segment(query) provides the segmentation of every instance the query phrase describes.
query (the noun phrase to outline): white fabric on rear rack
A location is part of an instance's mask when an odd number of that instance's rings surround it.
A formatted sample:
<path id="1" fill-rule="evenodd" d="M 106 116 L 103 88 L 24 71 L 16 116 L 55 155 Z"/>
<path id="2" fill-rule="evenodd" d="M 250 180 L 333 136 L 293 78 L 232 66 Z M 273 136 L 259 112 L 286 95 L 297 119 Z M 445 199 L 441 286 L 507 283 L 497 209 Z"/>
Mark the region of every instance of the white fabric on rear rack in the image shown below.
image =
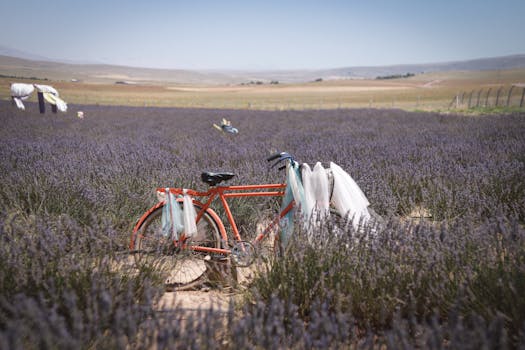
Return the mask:
<path id="1" fill-rule="evenodd" d="M 183 191 L 183 204 L 184 230 L 186 237 L 190 237 L 194 236 L 197 232 L 196 219 L 196 213 L 191 196 L 188 194 L 186 188 Z"/>
<path id="2" fill-rule="evenodd" d="M 162 232 L 165 236 L 170 237 L 173 239 L 178 239 L 178 233 L 183 231 L 183 221 L 182 212 L 179 204 L 176 199 L 176 196 L 171 193 L 170 192 L 169 188 L 165 188 L 165 192 L 167 195 L 166 202 L 163 208 L 162 213 Z"/>
<path id="3" fill-rule="evenodd" d="M 370 218 L 370 215 L 367 208 L 369 203 L 366 197 L 352 177 L 336 164 L 332 162 L 330 164 L 334 180 L 334 184 L 332 200 L 336 209 L 341 216 L 351 218 L 354 229 L 359 230 L 359 223 L 366 224 Z"/>

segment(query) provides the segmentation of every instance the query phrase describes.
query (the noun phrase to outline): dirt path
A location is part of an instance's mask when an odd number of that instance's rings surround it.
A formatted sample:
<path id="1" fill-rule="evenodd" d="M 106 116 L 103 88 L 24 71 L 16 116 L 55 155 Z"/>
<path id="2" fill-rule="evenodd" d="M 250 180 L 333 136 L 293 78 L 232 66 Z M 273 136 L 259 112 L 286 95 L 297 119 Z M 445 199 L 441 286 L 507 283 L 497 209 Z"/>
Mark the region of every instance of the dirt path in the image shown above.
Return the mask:
<path id="1" fill-rule="evenodd" d="M 178 310 L 188 314 L 194 312 L 212 310 L 216 313 L 226 315 L 230 307 L 230 303 L 237 303 L 242 297 L 242 288 L 246 287 L 254 277 L 256 266 L 251 266 L 246 268 L 237 268 L 237 280 L 238 286 L 235 290 L 228 287 L 224 289 L 209 289 L 205 287 L 203 289 L 194 291 L 175 291 L 165 292 L 157 303 L 155 307 L 158 311 L 168 312 Z"/>
<path id="2" fill-rule="evenodd" d="M 182 310 L 186 312 L 195 312 L 201 310 L 208 310 L 212 309 L 216 312 L 226 314 L 229 309 L 229 304 L 234 301 L 235 296 L 218 290 L 213 290 L 209 291 L 189 291 L 167 292 L 161 297 L 156 306 L 157 310 L 167 311 Z"/>
<path id="3" fill-rule="evenodd" d="M 435 86 L 433 85 L 437 85 L 443 81 L 441 80 L 433 80 L 428 82 L 423 85 L 424 88 L 430 88 Z"/>

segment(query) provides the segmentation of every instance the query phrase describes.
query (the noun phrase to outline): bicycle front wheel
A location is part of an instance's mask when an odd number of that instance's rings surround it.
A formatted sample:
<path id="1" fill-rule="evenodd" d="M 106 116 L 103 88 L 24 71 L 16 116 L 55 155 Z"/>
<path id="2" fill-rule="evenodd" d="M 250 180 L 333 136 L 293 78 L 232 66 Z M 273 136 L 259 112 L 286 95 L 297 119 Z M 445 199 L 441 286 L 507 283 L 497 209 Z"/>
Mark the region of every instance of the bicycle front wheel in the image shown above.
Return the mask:
<path id="1" fill-rule="evenodd" d="M 197 246 L 217 248 L 221 248 L 221 238 L 217 223 L 206 211 L 197 224 L 197 233 L 185 241 L 185 248 L 177 247 L 172 239 L 164 234 L 162 228 L 162 213 L 163 205 L 152 212 L 144 221 L 134 236 L 135 258 L 137 263 L 151 264 L 155 269 L 161 273 L 167 288 L 174 290 L 186 290 L 195 288 L 207 281 L 207 268 L 206 260 L 210 258 L 206 253 L 196 252 L 190 246 Z M 195 205 L 197 213 L 201 208 Z"/>

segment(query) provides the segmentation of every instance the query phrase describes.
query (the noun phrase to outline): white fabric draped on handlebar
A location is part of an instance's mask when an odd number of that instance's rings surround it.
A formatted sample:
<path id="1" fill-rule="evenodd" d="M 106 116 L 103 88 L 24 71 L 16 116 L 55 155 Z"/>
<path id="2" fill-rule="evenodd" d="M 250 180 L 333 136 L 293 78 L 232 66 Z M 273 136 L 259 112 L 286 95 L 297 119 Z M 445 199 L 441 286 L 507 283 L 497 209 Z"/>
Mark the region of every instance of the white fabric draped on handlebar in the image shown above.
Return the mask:
<path id="1" fill-rule="evenodd" d="M 361 225 L 366 225 L 371 218 L 368 208 L 369 203 L 365 195 L 351 176 L 335 163 L 330 162 L 330 170 L 324 169 L 320 162 L 316 163 L 313 170 L 305 163 L 300 166 L 294 161 L 290 161 L 286 167 L 287 185 L 281 207 L 283 211 L 292 201 L 295 201 L 295 207 L 281 219 L 281 243 L 286 246 L 293 232 L 293 223 L 295 208 L 299 207 L 302 213 L 301 217 L 305 229 L 310 230 L 315 228 L 323 220 L 330 216 L 330 201 L 341 216 L 350 220 L 355 231 L 362 229 Z M 330 183 L 327 171 L 331 171 L 333 178 L 333 189 L 330 188 Z"/>
<path id="2" fill-rule="evenodd" d="M 305 203 L 304 207 L 305 213 L 305 217 L 310 223 L 325 219 L 329 214 L 329 207 L 330 203 L 329 194 L 329 183 L 328 176 L 325 169 L 323 167 L 320 162 L 316 162 L 313 171 L 308 164 L 304 163 L 301 167 L 302 178 L 305 196 Z"/>
<path id="3" fill-rule="evenodd" d="M 294 220 L 295 208 L 305 202 L 304 190 L 300 176 L 298 163 L 294 161 L 289 161 L 286 166 L 286 170 L 287 186 L 285 190 L 285 194 L 281 206 L 281 212 L 293 201 L 295 201 L 295 205 L 294 209 L 290 210 L 286 215 L 281 218 L 280 223 L 281 228 L 280 237 L 281 244 L 285 247 L 288 243 L 291 236 L 294 230 Z"/>
<path id="4" fill-rule="evenodd" d="M 367 208 L 370 204 L 365 195 L 351 176 L 335 163 L 331 162 L 330 165 L 334 180 L 334 186 L 333 190 L 332 201 L 336 209 L 341 216 L 352 220 L 352 224 L 355 230 L 358 230 L 360 224 L 366 224 L 370 218 L 370 215 Z"/>

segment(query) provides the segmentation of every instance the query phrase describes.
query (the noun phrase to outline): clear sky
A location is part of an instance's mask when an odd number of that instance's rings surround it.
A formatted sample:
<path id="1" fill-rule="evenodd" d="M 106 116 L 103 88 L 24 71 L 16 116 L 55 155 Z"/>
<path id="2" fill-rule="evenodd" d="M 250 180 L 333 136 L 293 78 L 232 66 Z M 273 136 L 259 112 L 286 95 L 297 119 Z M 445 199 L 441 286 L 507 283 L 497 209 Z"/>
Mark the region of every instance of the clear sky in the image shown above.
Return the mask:
<path id="1" fill-rule="evenodd" d="M 264 0 L 260 1 L 200 0 L 1 0 L 0 5 L 0 45 L 51 58 L 158 68 L 207 69 L 279 69 L 332 68 L 352 66 L 371 66 L 410 63 L 428 63 L 525 53 L 525 0 L 316 0 Z"/>

